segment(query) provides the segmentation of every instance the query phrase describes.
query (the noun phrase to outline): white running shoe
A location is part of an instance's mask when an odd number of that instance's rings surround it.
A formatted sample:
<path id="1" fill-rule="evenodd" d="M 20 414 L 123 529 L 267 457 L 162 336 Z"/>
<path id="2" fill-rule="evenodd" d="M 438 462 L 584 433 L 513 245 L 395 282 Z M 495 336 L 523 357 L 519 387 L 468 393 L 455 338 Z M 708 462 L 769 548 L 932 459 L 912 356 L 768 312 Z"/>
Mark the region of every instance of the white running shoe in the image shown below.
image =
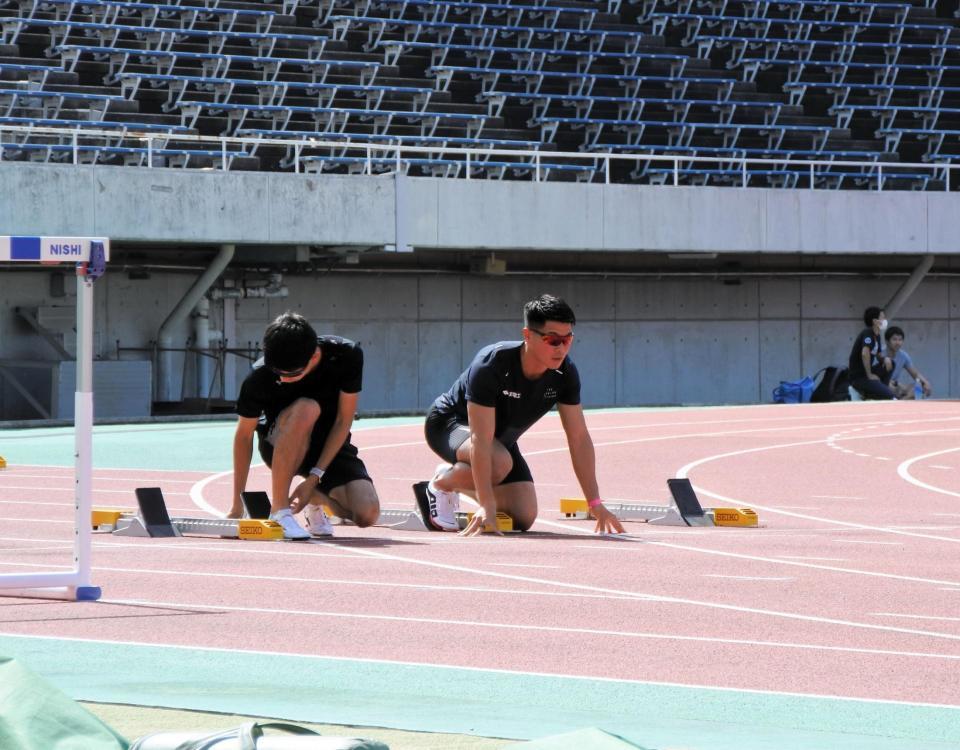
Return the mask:
<path id="1" fill-rule="evenodd" d="M 456 513 L 459 509 L 459 492 L 445 491 L 436 488 L 433 481 L 427 483 L 426 492 L 429 508 L 429 520 L 435 526 L 443 530 L 458 531 L 459 527 L 456 517 Z"/>
<path id="2" fill-rule="evenodd" d="M 312 536 L 329 537 L 333 536 L 334 532 L 332 525 L 322 506 L 314 504 L 308 504 L 303 511 L 304 518 L 307 522 L 307 528 Z"/>
<path id="3" fill-rule="evenodd" d="M 311 534 L 306 530 L 297 522 L 289 508 L 285 508 L 277 512 L 270 514 L 269 519 L 275 521 L 282 527 L 285 539 L 296 540 L 305 540 L 311 538 Z"/>

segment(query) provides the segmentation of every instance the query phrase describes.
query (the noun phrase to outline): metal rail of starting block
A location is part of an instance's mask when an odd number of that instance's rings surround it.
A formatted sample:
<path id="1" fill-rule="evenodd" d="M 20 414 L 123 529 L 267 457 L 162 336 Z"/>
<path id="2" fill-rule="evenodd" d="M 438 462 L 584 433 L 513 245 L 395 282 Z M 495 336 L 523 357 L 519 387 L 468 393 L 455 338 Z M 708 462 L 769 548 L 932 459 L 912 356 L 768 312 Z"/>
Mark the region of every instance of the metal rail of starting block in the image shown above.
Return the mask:
<path id="1" fill-rule="evenodd" d="M 164 538 L 194 535 L 260 540 L 283 540 L 283 530 L 276 522 L 262 519 L 213 519 L 186 517 L 169 517 L 161 489 L 155 488 L 136 488 L 135 492 L 139 508 L 139 514 L 118 513 L 99 516 L 101 523 L 113 526 L 113 534 L 119 536 Z M 92 522 L 97 523 L 99 517 L 94 513 Z"/>
<path id="2" fill-rule="evenodd" d="M 653 505 L 605 502 L 604 506 L 621 521 L 636 521 L 659 525 L 698 527 L 725 526 L 740 527 L 758 527 L 758 516 L 754 510 L 747 508 L 702 508 L 689 479 L 667 479 L 673 505 Z M 589 518 L 589 511 L 586 498 L 562 498 L 560 502 L 561 510 L 565 518 Z"/>

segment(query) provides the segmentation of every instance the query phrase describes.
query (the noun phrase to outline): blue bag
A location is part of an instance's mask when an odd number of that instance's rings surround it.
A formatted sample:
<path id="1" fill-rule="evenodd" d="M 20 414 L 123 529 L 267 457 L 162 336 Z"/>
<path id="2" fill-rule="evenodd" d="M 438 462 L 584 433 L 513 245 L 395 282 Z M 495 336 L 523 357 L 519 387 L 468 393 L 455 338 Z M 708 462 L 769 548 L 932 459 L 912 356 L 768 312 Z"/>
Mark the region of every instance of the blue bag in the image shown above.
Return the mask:
<path id="1" fill-rule="evenodd" d="M 773 399 L 774 403 L 807 403 L 811 401 L 811 397 L 814 389 L 814 379 L 808 376 L 799 380 L 791 381 L 781 381 L 780 385 L 773 391 Z"/>

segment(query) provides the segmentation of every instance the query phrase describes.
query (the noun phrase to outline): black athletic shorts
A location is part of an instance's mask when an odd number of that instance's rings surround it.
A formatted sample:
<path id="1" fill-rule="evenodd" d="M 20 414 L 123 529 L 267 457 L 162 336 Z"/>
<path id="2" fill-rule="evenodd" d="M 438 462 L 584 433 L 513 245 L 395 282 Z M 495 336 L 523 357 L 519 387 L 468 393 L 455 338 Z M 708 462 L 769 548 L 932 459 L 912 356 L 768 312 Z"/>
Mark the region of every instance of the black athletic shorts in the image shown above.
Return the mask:
<path id="1" fill-rule="evenodd" d="M 318 485 L 318 489 L 328 495 L 330 490 L 356 480 L 372 481 L 363 462 L 358 456 L 358 449 L 348 440 L 331 461 Z M 310 469 L 314 468 L 324 445 L 328 432 L 315 430 L 303 461 L 296 473 L 304 478 L 309 475 Z M 270 440 L 274 423 L 262 425 L 257 427 L 259 452 L 267 466 L 271 466 L 274 446 Z"/>
<path id="2" fill-rule="evenodd" d="M 425 437 L 430 448 L 448 463 L 455 463 L 457 450 L 471 435 L 468 425 L 457 420 L 455 415 L 441 412 L 434 405 L 428 412 L 425 423 Z M 513 461 L 512 469 L 500 484 L 507 484 L 519 482 L 533 482 L 532 474 L 516 443 L 506 448 Z"/>

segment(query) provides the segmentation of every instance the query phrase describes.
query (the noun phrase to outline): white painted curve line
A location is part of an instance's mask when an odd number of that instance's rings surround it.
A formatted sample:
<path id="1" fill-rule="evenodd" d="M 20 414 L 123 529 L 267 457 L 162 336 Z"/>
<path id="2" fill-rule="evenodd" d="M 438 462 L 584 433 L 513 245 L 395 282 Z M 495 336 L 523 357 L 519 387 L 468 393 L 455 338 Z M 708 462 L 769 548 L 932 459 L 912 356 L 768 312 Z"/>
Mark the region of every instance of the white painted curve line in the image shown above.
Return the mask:
<path id="1" fill-rule="evenodd" d="M 700 433 L 696 432 L 672 435 L 664 435 L 594 443 L 594 448 L 654 442 L 661 442 L 693 438 L 726 437 L 733 435 L 749 434 L 771 432 L 796 431 L 796 424 L 788 427 L 766 428 L 758 428 L 742 430 L 731 430 L 707 433 Z M 887 435 L 860 435 L 844 438 L 846 440 L 871 440 L 884 437 L 897 437 L 905 435 L 927 434 L 933 432 L 953 432 L 960 430 L 960 426 L 941 430 L 929 430 L 920 432 L 900 433 L 891 433 Z M 960 422 L 960 417 L 943 417 L 945 418 L 918 420 L 905 420 L 899 423 L 900 426 L 919 423 L 927 424 L 933 422 Z M 523 451 L 524 456 L 544 455 L 553 453 L 568 452 L 568 446 L 564 446 L 533 451 Z M 818 439 L 792 444 L 788 447 L 803 445 L 825 444 L 825 438 Z M 806 425 L 807 428 L 834 427 L 838 425 Z"/>
<path id="2" fill-rule="evenodd" d="M 897 472 L 899 476 L 908 482 L 916 486 L 938 493 L 954 497 L 960 497 L 960 493 L 955 492 L 941 488 L 922 482 L 911 475 L 910 468 L 915 462 L 932 457 L 960 451 L 960 446 L 951 448 L 918 456 L 903 462 L 897 468 Z"/>
<path id="3" fill-rule="evenodd" d="M 203 497 L 203 489 L 209 484 L 226 476 L 232 475 L 232 470 L 229 470 L 208 476 L 191 486 L 189 493 L 191 501 L 200 509 L 212 515 L 216 518 L 226 518 L 226 513 L 214 507 L 205 501 Z"/>
<path id="4" fill-rule="evenodd" d="M 694 485 L 695 491 L 735 507 L 749 507 L 776 514 L 845 527 L 954 543 L 960 543 L 960 538 L 948 537 L 843 521 L 781 510 L 770 506 L 757 505 L 751 501 L 727 497 L 698 485 Z M 692 470 L 705 464 L 723 459 L 761 452 L 824 444 L 824 439 L 812 440 L 750 448 L 704 457 L 691 462 L 680 468 L 677 473 L 677 478 L 688 478 Z M 955 432 L 958 428 L 948 428 L 944 430 L 933 430 L 909 433 L 915 435 L 948 432 Z M 880 435 L 862 435 L 852 439 L 876 439 L 890 436 Z M 904 433 L 899 433 L 892 436 L 899 436 Z"/>

